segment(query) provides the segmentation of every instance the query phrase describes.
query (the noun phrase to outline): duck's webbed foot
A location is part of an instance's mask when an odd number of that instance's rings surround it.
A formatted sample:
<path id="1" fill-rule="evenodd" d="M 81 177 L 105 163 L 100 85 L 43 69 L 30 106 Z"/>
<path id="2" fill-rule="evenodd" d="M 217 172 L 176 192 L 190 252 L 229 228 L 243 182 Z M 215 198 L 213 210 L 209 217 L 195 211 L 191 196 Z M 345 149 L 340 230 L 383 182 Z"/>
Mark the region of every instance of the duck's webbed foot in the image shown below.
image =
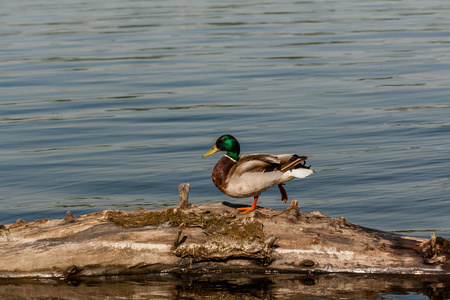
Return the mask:
<path id="1" fill-rule="evenodd" d="M 254 210 L 255 208 L 256 210 L 257 203 L 259 195 L 258 196 L 254 196 L 254 200 L 252 204 L 252 206 L 248 207 L 237 208 L 237 210 L 238 210 L 240 214 L 245 214 Z"/>
<path id="2" fill-rule="evenodd" d="M 288 198 L 287 193 L 283 186 L 284 184 L 282 183 L 280 184 L 278 184 L 279 189 L 282 197 L 282 200 L 286 203 Z"/>

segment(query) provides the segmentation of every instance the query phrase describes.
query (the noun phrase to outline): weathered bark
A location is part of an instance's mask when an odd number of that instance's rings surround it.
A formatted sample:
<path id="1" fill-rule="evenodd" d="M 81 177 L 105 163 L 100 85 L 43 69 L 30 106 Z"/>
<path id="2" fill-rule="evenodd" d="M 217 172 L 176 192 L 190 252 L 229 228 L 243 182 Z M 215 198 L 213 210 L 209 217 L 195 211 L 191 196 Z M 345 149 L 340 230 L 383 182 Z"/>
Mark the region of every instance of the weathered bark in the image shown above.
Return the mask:
<path id="1" fill-rule="evenodd" d="M 161 273 L 212 273 L 219 270 L 229 272 L 247 272 L 267 274 L 288 273 L 343 273 L 450 275 L 449 246 L 446 240 L 438 237 L 427 242 L 423 239 L 396 235 L 352 224 L 344 218 L 329 218 L 319 212 L 301 213 L 295 199 L 284 212 L 262 207 L 247 215 L 239 215 L 231 204 L 188 205 L 187 196 L 183 196 L 183 204 L 178 207 L 158 210 L 107 211 L 75 217 L 68 213 L 64 220 L 43 220 L 27 223 L 21 220 L 16 223 L 0 227 L 0 277 L 43 277 L 72 278 L 88 276 Z"/>

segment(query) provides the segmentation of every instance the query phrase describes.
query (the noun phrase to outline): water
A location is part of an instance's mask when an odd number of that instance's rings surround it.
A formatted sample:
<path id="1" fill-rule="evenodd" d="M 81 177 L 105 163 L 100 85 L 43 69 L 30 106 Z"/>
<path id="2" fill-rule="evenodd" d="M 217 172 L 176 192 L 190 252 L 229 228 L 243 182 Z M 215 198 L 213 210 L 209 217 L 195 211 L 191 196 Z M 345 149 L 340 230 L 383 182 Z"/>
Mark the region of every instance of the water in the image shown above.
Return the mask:
<path id="1" fill-rule="evenodd" d="M 29 221 L 45 218 L 63 218 L 68 209 L 76 215 L 107 209 L 159 208 L 178 204 L 178 183 L 191 182 L 190 202 L 213 203 L 232 200 L 215 188 L 210 179 L 212 169 L 219 156 L 200 159 L 222 133 L 231 133 L 239 139 L 243 153 L 295 153 L 306 156 L 317 173 L 307 179 L 289 182 L 286 187 L 290 199 L 298 199 L 303 211 L 319 210 L 330 217 L 345 216 L 349 221 L 370 227 L 428 238 L 431 231 L 450 239 L 449 203 L 450 96 L 450 4 L 443 0 L 427 1 L 231 1 L 214 2 L 206 1 L 32 1 L 1 1 L 0 34 L 2 45 L 0 52 L 0 224 L 11 223 L 20 218 Z M 276 188 L 260 196 L 259 205 L 280 209 L 286 208 Z M 250 205 L 251 198 L 232 201 Z"/>
<path id="2" fill-rule="evenodd" d="M 423 279 L 415 280 L 411 282 L 410 278 L 398 276 L 394 277 L 366 276 L 351 277 L 326 275 L 312 277 L 304 275 L 233 276 L 221 275 L 192 277 L 163 275 L 134 278 L 130 277 L 123 278 L 119 277 L 90 279 L 81 283 L 74 282 L 70 285 L 54 280 L 22 280 L 18 282 L 13 280 L 7 283 L 0 282 L 0 299 L 30 299 L 28 295 L 33 295 L 33 299 L 183 299 L 244 299 L 248 300 L 273 299 L 293 300 L 298 299 L 374 299 L 379 300 L 430 299 L 446 299 L 450 294 L 442 285 L 449 285 L 449 280 L 441 278 Z M 406 286 L 411 292 L 405 292 Z"/>

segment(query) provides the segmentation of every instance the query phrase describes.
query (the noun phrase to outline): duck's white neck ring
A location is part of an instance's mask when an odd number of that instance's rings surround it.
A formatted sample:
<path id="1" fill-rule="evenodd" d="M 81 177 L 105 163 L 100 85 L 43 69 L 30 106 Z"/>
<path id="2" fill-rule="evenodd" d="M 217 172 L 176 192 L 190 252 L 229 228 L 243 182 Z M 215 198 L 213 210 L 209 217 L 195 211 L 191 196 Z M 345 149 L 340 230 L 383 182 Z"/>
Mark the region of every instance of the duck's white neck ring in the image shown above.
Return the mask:
<path id="1" fill-rule="evenodd" d="M 225 154 L 224 156 L 225 156 L 235 162 L 237 162 L 235 159 Z"/>

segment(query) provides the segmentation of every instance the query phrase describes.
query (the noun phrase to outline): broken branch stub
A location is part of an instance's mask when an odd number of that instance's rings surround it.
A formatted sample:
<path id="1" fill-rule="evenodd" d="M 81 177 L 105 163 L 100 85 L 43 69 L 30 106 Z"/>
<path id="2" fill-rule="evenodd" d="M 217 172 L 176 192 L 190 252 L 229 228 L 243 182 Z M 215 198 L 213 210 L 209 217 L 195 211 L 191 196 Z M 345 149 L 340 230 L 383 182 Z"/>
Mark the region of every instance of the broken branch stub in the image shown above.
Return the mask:
<path id="1" fill-rule="evenodd" d="M 180 201 L 178 205 L 177 204 L 177 208 L 181 209 L 185 209 L 189 208 L 190 205 L 188 201 L 189 196 L 189 192 L 190 184 L 188 183 L 183 183 L 179 185 L 179 193 Z"/>

